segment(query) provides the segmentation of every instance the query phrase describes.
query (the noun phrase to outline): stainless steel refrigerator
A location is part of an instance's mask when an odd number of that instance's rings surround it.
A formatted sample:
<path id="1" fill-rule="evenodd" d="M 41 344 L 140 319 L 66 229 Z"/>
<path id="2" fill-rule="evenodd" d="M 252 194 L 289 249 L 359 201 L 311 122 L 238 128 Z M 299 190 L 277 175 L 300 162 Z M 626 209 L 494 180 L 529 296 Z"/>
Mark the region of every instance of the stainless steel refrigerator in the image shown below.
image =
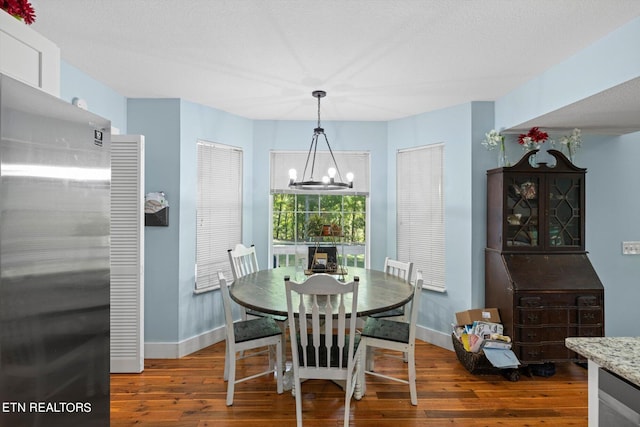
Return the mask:
<path id="1" fill-rule="evenodd" d="M 0 427 L 41 426 L 45 427 L 70 426 L 109 426 L 109 297 L 110 275 L 109 259 L 110 173 L 110 121 L 0 74 L 0 389 Z"/>

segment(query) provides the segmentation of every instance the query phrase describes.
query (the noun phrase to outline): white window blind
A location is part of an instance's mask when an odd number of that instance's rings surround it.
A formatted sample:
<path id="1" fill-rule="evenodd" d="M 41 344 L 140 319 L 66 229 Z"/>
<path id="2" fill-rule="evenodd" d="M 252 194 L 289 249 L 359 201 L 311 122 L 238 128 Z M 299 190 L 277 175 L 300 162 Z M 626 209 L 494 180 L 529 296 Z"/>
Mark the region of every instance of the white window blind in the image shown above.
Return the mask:
<path id="1" fill-rule="evenodd" d="M 197 166 L 198 170 L 196 243 L 197 247 L 196 256 L 196 292 L 201 292 L 219 287 L 217 271 L 222 270 L 227 278 L 232 277 L 227 251 L 241 241 L 242 227 L 242 181 L 243 153 L 241 149 L 224 145 L 203 141 L 197 141 Z"/>
<path id="2" fill-rule="evenodd" d="M 400 260 L 414 262 L 414 271 L 423 270 L 425 287 L 437 291 L 445 291 L 445 251 L 443 177 L 444 144 L 435 144 L 416 148 L 399 151 L 397 155 L 397 255 Z"/>
<path id="3" fill-rule="evenodd" d="M 271 193 L 284 193 L 301 192 L 297 190 L 293 190 L 288 187 L 289 181 L 289 171 L 292 167 L 297 170 L 298 178 L 302 178 L 308 151 L 272 151 L 270 162 L 270 183 Z M 346 182 L 346 174 L 351 171 L 354 175 L 353 189 L 335 191 L 336 194 L 347 194 L 368 195 L 370 178 L 369 153 L 364 152 L 333 151 L 343 181 Z M 327 174 L 329 167 L 333 165 L 330 153 L 326 151 L 317 151 L 316 156 L 314 178 L 321 180 L 322 176 Z M 309 177 L 310 169 L 309 168 L 305 179 Z M 313 191 L 305 191 L 308 193 Z"/>

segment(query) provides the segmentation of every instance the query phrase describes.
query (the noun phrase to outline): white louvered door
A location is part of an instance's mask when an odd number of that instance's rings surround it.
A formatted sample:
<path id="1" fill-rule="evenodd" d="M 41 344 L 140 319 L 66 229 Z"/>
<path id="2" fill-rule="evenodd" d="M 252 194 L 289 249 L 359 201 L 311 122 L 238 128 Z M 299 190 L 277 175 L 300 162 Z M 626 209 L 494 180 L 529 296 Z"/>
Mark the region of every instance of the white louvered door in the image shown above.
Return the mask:
<path id="1" fill-rule="evenodd" d="M 112 146 L 111 215 L 111 281 L 110 334 L 111 373 L 138 373 L 144 370 L 144 135 L 112 135 Z"/>

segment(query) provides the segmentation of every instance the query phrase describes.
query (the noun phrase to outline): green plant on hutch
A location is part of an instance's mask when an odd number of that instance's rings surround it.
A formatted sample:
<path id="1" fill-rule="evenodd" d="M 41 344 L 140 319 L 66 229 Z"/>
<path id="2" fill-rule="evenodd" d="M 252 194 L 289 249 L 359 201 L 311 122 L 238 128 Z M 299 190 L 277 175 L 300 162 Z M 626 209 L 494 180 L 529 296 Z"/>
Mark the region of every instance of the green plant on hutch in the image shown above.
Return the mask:
<path id="1" fill-rule="evenodd" d="M 342 228 L 340 224 L 340 221 L 327 215 L 317 214 L 312 214 L 308 218 L 305 229 L 306 233 L 306 237 L 313 241 L 319 242 L 324 241 L 333 241 L 333 238 L 342 236 Z"/>

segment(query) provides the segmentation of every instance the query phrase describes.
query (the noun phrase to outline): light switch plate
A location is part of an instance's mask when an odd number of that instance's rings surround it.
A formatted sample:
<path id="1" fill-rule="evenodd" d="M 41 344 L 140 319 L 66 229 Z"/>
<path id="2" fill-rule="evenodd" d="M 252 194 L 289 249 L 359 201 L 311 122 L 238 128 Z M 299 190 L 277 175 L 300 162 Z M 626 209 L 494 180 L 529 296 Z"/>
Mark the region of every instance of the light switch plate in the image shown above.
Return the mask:
<path id="1" fill-rule="evenodd" d="M 625 255 L 640 255 L 640 242 L 638 241 L 631 241 L 629 242 L 622 242 L 622 254 Z"/>

